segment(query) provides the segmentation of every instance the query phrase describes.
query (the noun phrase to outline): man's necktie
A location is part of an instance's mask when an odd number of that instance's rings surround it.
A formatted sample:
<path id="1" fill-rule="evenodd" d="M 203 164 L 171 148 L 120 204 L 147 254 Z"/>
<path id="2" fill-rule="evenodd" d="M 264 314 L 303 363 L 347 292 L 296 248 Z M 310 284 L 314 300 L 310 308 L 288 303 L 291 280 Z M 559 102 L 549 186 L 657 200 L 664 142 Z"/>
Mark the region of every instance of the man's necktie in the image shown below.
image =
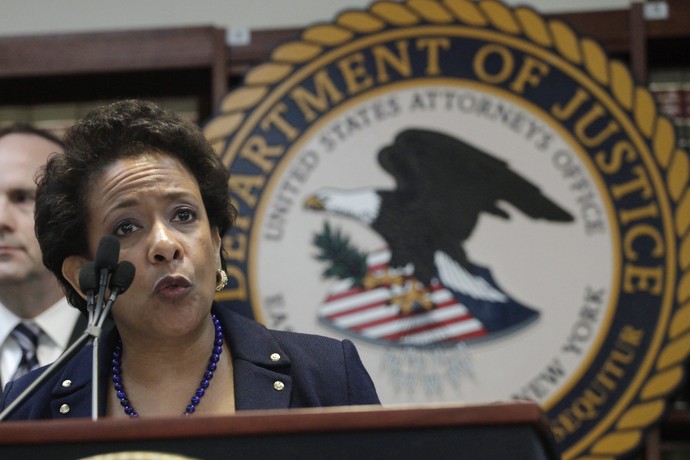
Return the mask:
<path id="1" fill-rule="evenodd" d="M 22 352 L 22 357 L 17 369 L 10 380 L 14 380 L 20 377 L 39 366 L 36 353 L 37 349 L 39 336 L 41 332 L 40 328 L 33 324 L 23 323 L 19 323 L 10 334 L 16 340 L 20 347 Z"/>

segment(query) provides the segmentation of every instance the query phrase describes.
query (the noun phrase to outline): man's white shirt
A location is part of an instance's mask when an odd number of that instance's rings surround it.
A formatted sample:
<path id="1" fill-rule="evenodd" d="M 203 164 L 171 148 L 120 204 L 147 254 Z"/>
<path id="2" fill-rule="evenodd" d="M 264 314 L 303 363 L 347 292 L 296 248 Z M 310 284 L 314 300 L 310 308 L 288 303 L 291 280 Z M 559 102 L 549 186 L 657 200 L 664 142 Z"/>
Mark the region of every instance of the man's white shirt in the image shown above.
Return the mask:
<path id="1" fill-rule="evenodd" d="M 38 362 L 41 366 L 49 364 L 56 360 L 66 348 L 80 313 L 77 309 L 68 304 L 64 297 L 38 316 L 30 320 L 41 328 L 43 332 L 40 336 L 37 353 Z M 4 385 L 8 382 L 20 362 L 22 353 L 18 344 L 10 335 L 15 326 L 23 320 L 0 303 L 0 379 Z"/>

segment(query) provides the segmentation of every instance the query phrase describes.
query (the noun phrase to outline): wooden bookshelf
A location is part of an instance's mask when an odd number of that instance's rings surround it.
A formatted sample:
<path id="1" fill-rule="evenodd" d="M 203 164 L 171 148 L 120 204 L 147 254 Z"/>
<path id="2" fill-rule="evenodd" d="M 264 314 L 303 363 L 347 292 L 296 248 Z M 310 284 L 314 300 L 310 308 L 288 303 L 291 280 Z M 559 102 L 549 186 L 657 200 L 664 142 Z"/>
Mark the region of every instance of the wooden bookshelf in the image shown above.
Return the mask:
<path id="1" fill-rule="evenodd" d="M 149 98 L 186 97 L 197 100 L 199 118 L 207 117 L 227 90 L 227 83 L 225 30 L 211 27 L 57 34 L 30 36 L 0 37 L 0 100 L 4 106 L 107 100 L 129 97 Z"/>

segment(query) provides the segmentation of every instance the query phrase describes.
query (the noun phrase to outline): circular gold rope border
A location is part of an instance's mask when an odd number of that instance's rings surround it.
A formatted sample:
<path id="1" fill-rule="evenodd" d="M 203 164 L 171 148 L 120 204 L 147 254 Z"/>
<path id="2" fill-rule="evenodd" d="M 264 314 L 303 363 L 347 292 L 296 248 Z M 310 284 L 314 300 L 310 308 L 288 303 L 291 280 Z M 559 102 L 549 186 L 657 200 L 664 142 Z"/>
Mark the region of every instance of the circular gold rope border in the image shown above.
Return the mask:
<path id="1" fill-rule="evenodd" d="M 675 206 L 675 231 L 681 243 L 678 256 L 681 273 L 676 295 L 680 307 L 671 318 L 666 346 L 660 352 L 656 365 L 656 371 L 642 387 L 639 394 L 640 403 L 631 407 L 620 417 L 613 431 L 606 434 L 592 444 L 589 458 L 614 458 L 640 445 L 644 429 L 660 419 L 665 409 L 667 396 L 681 383 L 684 373 L 684 363 L 690 351 L 690 225 L 690 193 L 688 189 L 690 174 L 690 162 L 687 152 L 677 147 L 674 127 L 668 118 L 658 114 L 651 91 L 641 86 L 636 86 L 627 67 L 619 61 L 609 59 L 599 44 L 590 38 L 578 38 L 569 26 L 560 20 L 546 20 L 529 7 L 510 8 L 495 0 L 408 0 L 403 3 L 382 1 L 373 4 L 368 11 L 349 11 L 337 16 L 336 23 L 313 26 L 304 31 L 300 40 L 286 43 L 273 50 L 270 62 L 262 64 L 248 72 L 241 87 L 227 95 L 221 103 L 220 111 L 203 130 L 220 157 L 226 148 L 226 139 L 242 124 L 246 113 L 259 103 L 271 87 L 288 76 L 296 66 L 308 62 L 323 52 L 325 48 L 344 44 L 357 35 L 375 33 L 390 25 L 402 27 L 425 23 L 450 24 L 458 21 L 476 27 L 490 26 L 510 35 L 523 35 L 540 46 L 552 49 L 572 63 L 584 68 L 595 81 L 611 90 L 613 96 L 632 116 L 641 133 L 650 143 L 653 153 L 665 176 L 667 190 Z"/>

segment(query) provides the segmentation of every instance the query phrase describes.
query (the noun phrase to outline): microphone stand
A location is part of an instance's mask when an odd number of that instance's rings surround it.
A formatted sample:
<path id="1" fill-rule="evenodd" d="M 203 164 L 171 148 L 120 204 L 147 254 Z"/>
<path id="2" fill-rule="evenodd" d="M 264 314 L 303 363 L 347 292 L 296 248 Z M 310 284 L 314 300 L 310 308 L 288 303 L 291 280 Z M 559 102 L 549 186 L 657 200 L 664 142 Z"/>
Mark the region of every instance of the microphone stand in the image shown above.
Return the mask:
<path id="1" fill-rule="evenodd" d="M 85 343 L 91 335 L 88 329 L 62 354 L 35 380 L 9 405 L 0 413 L 0 422 L 8 416 L 33 393 L 35 389 L 42 385 L 44 381 L 55 374 L 63 364 L 65 362 L 76 354 Z"/>
<path id="2" fill-rule="evenodd" d="M 102 329 L 102 321 L 100 325 L 91 324 L 87 327 L 80 337 L 64 352 L 42 373 L 9 405 L 0 413 L 0 422 L 8 416 L 32 394 L 39 387 L 48 379 L 54 375 L 62 366 L 62 365 L 76 354 L 86 343 L 89 338 L 93 338 L 94 343 L 97 343 L 99 337 Z M 92 419 L 97 420 L 97 399 L 92 401 Z M 97 384 L 97 362 L 95 362 L 93 374 Z M 97 361 L 97 355 L 94 348 L 93 358 Z"/>
<path id="3" fill-rule="evenodd" d="M 92 420 L 97 420 L 98 416 L 98 390 L 99 386 L 98 367 L 98 359 L 99 341 L 102 330 L 102 325 L 108 312 L 104 311 L 105 290 L 109 283 L 108 280 L 117 268 L 120 248 L 120 244 L 118 239 L 111 235 L 106 235 L 100 239 L 96 254 L 95 267 L 98 278 L 98 291 L 91 321 L 86 331 L 92 338 Z M 112 297 L 112 287 L 111 289 L 111 299 Z"/>
<path id="4" fill-rule="evenodd" d="M 99 343 L 103 324 L 112 306 L 114 299 L 118 293 L 116 289 L 112 294 L 104 308 L 101 300 L 97 306 L 93 322 L 87 329 L 87 332 L 92 338 L 92 420 L 98 420 L 98 394 L 99 382 L 98 365 Z"/>
<path id="5" fill-rule="evenodd" d="M 91 342 L 92 346 L 92 387 L 91 418 L 95 421 L 98 417 L 98 383 L 99 379 L 98 374 L 98 360 L 99 340 L 101 332 L 101 329 L 99 325 L 99 319 L 105 316 L 103 309 L 104 283 L 101 282 L 96 304 L 92 321 L 88 326 L 87 331 L 92 338 Z"/>
<path id="6" fill-rule="evenodd" d="M 135 271 L 134 265 L 128 261 L 123 261 L 116 265 L 109 283 L 110 294 L 104 306 L 103 304 L 104 297 L 99 294 L 97 305 L 95 311 L 94 326 L 89 327 L 92 331 L 93 340 L 92 369 L 92 419 L 97 421 L 98 393 L 98 346 L 103 324 L 119 294 L 128 289 L 134 279 Z"/>
<path id="7" fill-rule="evenodd" d="M 103 324 L 110 310 L 118 295 L 127 290 L 133 280 L 135 272 L 134 266 L 129 261 L 124 261 L 118 264 L 119 248 L 119 242 L 115 237 L 107 235 L 101 239 L 96 256 L 96 263 L 88 263 L 82 267 L 84 278 L 80 272 L 80 286 L 87 294 L 88 326 L 79 338 L 49 366 L 11 403 L 0 413 L 0 421 L 4 420 L 40 386 L 49 378 L 53 376 L 60 368 L 82 348 L 90 337 L 93 345 L 92 366 L 92 419 L 97 421 L 98 415 L 98 346 Z M 109 283 L 107 278 L 110 278 L 110 296 L 104 306 L 105 290 Z M 100 278 L 96 287 L 96 268 L 99 272 Z M 98 286 L 98 294 L 95 300 L 93 293 Z"/>
<path id="8" fill-rule="evenodd" d="M 98 353 L 98 342 L 101 334 L 104 321 L 114 302 L 114 298 L 120 293 L 121 289 L 116 289 L 104 308 L 102 299 L 97 303 L 94 313 L 90 323 L 80 337 L 42 373 L 11 403 L 0 413 L 0 421 L 5 419 L 20 405 L 39 387 L 59 370 L 63 364 L 75 355 L 86 343 L 91 337 L 93 345 L 92 366 L 92 420 L 97 420 L 98 406 L 98 367 L 97 363 Z"/>

